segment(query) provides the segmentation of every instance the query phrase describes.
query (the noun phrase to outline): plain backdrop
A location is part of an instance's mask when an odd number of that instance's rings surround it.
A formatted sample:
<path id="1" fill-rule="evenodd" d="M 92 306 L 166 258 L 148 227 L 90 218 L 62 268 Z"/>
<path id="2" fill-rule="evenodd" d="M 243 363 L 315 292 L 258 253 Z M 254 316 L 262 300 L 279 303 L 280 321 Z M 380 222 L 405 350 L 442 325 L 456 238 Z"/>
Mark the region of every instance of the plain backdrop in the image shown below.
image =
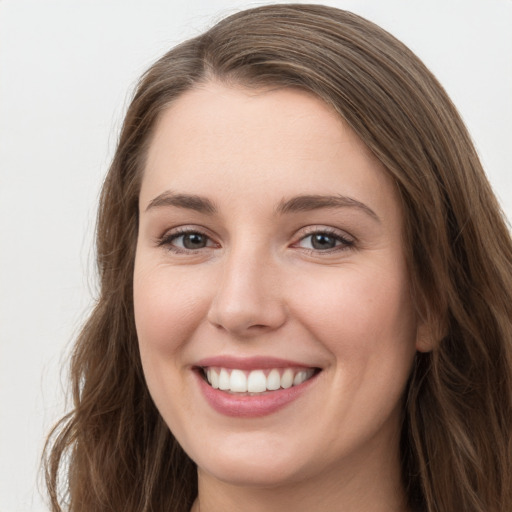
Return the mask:
<path id="1" fill-rule="evenodd" d="M 65 409 L 65 363 L 70 345 L 93 302 L 96 291 L 94 268 L 93 233 L 99 188 L 115 147 L 118 130 L 131 92 L 139 75 L 159 56 L 176 43 L 196 35 L 222 17 L 244 7 L 255 6 L 266 2 L 215 0 L 160 1 L 154 0 L 0 0 L 0 512 L 28 512 L 48 510 L 37 491 L 37 471 L 45 434 Z M 465 119 L 490 179 L 508 217 L 512 220 L 512 0 L 341 0 L 321 2 L 354 11 L 376 22 L 410 46 L 440 79 Z"/>

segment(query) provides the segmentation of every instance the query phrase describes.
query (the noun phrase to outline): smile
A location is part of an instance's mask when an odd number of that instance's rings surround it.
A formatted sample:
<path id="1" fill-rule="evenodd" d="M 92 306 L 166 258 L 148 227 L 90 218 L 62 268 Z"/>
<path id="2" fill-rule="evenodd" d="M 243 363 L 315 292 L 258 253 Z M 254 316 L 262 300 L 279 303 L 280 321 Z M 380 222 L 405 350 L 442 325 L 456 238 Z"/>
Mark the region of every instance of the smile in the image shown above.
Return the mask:
<path id="1" fill-rule="evenodd" d="M 250 371 L 239 369 L 212 367 L 202 368 L 205 379 L 212 388 L 231 393 L 253 395 L 261 394 L 282 389 L 287 389 L 301 384 L 310 379 L 316 372 L 316 368 L 285 368 L 257 369 Z"/>
<path id="2" fill-rule="evenodd" d="M 201 393 L 211 408 L 222 415 L 241 418 L 253 418 L 271 415 L 293 403 L 315 386 L 322 369 L 314 366 L 306 366 L 302 363 L 270 357 L 263 357 L 241 358 L 225 356 L 216 356 L 199 361 L 192 369 Z"/>

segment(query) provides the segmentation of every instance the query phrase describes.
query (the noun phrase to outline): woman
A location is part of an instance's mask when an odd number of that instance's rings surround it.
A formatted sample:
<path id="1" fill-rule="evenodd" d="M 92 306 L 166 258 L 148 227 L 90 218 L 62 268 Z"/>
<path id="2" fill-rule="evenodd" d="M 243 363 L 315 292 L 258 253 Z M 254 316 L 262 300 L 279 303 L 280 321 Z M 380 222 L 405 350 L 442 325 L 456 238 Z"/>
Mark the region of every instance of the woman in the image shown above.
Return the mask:
<path id="1" fill-rule="evenodd" d="M 512 327 L 512 244 L 507 228 L 462 121 L 438 82 L 408 49 L 380 28 L 352 14 L 323 6 L 276 5 L 240 12 L 169 52 L 144 74 L 126 116 L 118 147 L 103 189 L 98 221 L 97 246 L 102 295 L 77 343 L 71 367 L 75 408 L 52 434 L 47 447 L 47 479 L 53 510 L 60 510 L 59 477 L 65 456 L 70 457 L 64 489 L 71 511 L 179 511 L 246 510 L 440 511 L 503 512 L 511 509 Z"/>

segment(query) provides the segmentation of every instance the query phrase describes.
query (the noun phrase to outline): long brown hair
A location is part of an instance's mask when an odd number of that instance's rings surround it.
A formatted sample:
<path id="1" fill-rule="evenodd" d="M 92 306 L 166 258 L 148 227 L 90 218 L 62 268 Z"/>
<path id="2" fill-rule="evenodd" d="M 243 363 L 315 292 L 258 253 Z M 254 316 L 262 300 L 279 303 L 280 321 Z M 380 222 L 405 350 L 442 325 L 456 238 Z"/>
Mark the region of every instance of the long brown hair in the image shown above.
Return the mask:
<path id="1" fill-rule="evenodd" d="M 142 373 L 133 314 L 132 279 L 138 224 L 138 194 L 147 146 L 159 115 L 184 92 L 209 79 L 252 87 L 297 87 L 316 95 L 332 106 L 381 161 L 395 181 L 401 198 L 405 223 L 404 242 L 417 314 L 429 325 L 435 349 L 417 355 L 406 395 L 401 447 L 403 481 L 412 508 L 433 512 L 509 512 L 512 508 L 512 239 L 468 134 L 458 114 L 441 86 L 415 55 L 386 31 L 351 13 L 320 5 L 286 5 L 259 7 L 230 16 L 200 36 L 183 43 L 166 54 L 143 75 L 127 112 L 117 150 L 103 187 L 97 224 L 97 250 L 101 292 L 94 310 L 78 338 L 71 363 L 74 409 L 58 424 L 49 437 L 45 453 L 46 478 L 53 511 L 91 512 L 188 511 L 197 493 L 196 468 L 168 430 L 150 398 Z"/>

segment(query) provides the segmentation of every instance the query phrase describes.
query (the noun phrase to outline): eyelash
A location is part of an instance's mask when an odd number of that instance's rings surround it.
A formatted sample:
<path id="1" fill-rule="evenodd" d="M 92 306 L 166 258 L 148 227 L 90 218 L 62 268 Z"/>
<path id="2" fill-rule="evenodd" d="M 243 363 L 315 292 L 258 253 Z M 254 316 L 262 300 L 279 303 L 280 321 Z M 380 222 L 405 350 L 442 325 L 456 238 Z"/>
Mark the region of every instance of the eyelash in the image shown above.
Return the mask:
<path id="1" fill-rule="evenodd" d="M 327 250 L 302 248 L 302 250 L 310 254 L 320 255 L 325 254 L 330 254 L 351 249 L 354 247 L 355 241 L 343 235 L 335 229 L 322 227 L 323 228 L 312 228 L 302 235 L 298 241 L 292 245 L 292 247 L 307 239 L 315 235 L 325 235 L 329 238 L 333 239 L 341 244 Z M 196 234 L 206 238 L 208 242 L 212 240 L 204 231 L 194 228 L 177 228 L 174 232 L 166 234 L 161 238 L 157 240 L 157 246 L 166 248 L 171 252 L 178 254 L 196 254 L 202 250 L 208 248 L 212 248 L 207 246 L 199 249 L 189 249 L 178 247 L 173 244 L 176 240 L 187 235 Z"/>

